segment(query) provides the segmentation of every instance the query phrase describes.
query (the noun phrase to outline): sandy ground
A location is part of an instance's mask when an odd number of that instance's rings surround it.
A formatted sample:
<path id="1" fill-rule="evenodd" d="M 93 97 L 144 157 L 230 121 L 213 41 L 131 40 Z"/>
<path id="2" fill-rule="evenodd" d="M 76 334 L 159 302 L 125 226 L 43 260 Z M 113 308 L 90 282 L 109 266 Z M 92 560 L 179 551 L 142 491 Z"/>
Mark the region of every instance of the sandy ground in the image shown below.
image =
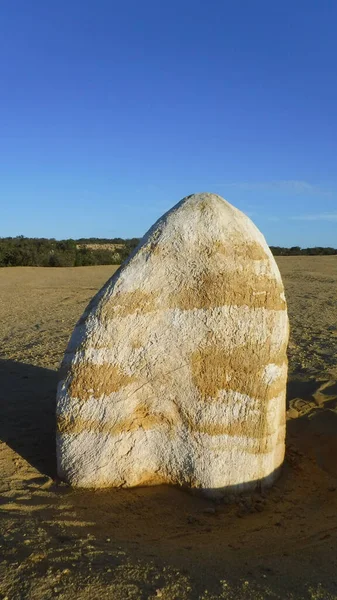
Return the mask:
<path id="1" fill-rule="evenodd" d="M 228 504 L 215 504 L 173 488 L 114 489 L 100 492 L 73 490 L 55 480 L 54 416 L 57 369 L 72 329 L 89 300 L 113 272 L 114 267 L 90 267 L 61 269 L 21 268 L 0 269 L 0 402 L 1 408 L 0 431 L 0 598 L 9 600 L 88 599 L 223 599 L 306 598 L 328 600 L 337 597 L 337 257 L 283 257 L 278 261 L 285 282 L 292 330 L 289 350 L 290 370 L 288 391 L 287 456 L 282 475 L 276 485 L 266 493 L 240 497 Z"/>

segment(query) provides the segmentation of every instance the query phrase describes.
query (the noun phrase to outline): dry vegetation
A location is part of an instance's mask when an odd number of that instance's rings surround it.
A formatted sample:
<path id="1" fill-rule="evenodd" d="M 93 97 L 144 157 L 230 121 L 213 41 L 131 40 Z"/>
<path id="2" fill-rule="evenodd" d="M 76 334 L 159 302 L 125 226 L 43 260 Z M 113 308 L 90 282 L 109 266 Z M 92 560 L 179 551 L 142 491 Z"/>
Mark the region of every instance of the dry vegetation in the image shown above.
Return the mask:
<path id="1" fill-rule="evenodd" d="M 73 490 L 55 480 L 54 407 L 58 365 L 73 327 L 89 300 L 115 269 L 111 266 L 56 269 L 28 267 L 0 269 L 1 405 L 0 438 L 0 529 L 1 539 L 0 597 L 10 600 L 87 599 L 214 599 L 305 598 L 328 600 L 337 597 L 337 258 L 332 257 L 282 257 L 278 259 L 286 287 L 291 325 L 287 458 L 281 479 L 269 492 L 239 498 L 234 503 L 217 505 L 175 489 L 164 487 L 96 492 Z"/>

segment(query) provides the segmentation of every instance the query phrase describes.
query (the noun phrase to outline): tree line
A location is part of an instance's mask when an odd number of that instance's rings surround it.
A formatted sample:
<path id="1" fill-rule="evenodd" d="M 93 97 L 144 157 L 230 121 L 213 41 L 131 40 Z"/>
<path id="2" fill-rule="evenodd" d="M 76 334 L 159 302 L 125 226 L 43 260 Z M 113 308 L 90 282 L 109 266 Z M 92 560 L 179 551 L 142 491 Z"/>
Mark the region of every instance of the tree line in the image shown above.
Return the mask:
<path id="1" fill-rule="evenodd" d="M 337 255 L 337 249 L 330 247 L 316 247 L 302 248 L 298 246 L 287 248 L 288 247 L 270 246 L 270 248 L 274 256 L 292 256 L 307 255 L 311 256 L 324 255 Z"/>
<path id="2" fill-rule="evenodd" d="M 102 265 L 112 265 L 121 264 L 138 244 L 138 238 L 129 239 L 125 239 L 118 238 L 101 240 L 96 238 L 83 238 L 79 240 L 70 239 L 58 241 L 54 239 L 40 238 L 27 238 L 23 236 L 14 237 L 0 238 L 0 267 L 19 266 L 64 267 Z M 97 248 L 97 245 L 107 245 L 108 243 L 112 246 L 110 249 L 105 247 Z M 96 245 L 95 249 L 89 247 L 91 244 Z M 118 247 L 114 248 L 115 243 Z"/>
<path id="3" fill-rule="evenodd" d="M 118 238 L 109 239 L 93 238 L 81 238 L 77 240 L 70 239 L 58 241 L 54 239 L 40 238 L 29 238 L 22 236 L 0 238 L 0 267 L 19 266 L 31 266 L 54 267 L 102 265 L 113 265 L 120 264 L 125 260 L 138 244 L 139 238 L 126 239 Z M 329 247 L 302 248 L 298 246 L 289 248 L 271 246 L 271 251 L 275 256 L 320 255 L 337 255 L 337 249 Z M 95 245 L 95 248 L 90 248 L 90 245 Z"/>

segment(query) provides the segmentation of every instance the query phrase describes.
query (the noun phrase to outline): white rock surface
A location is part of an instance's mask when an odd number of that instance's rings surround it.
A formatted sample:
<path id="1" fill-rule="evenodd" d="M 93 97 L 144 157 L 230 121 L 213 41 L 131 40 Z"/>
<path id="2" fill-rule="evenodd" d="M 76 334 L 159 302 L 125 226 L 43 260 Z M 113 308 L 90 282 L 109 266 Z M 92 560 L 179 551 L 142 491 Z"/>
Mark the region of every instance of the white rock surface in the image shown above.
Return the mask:
<path id="1" fill-rule="evenodd" d="M 288 322 L 283 286 L 278 268 L 262 234 L 245 215 L 218 196 L 204 193 L 187 197 L 169 211 L 149 230 L 132 256 L 113 276 L 91 302 L 76 326 L 63 360 L 57 398 L 57 455 L 59 476 L 74 485 L 84 487 L 133 486 L 169 483 L 199 489 L 212 496 L 254 488 L 262 483 L 268 485 L 275 479 L 284 457 Z"/>

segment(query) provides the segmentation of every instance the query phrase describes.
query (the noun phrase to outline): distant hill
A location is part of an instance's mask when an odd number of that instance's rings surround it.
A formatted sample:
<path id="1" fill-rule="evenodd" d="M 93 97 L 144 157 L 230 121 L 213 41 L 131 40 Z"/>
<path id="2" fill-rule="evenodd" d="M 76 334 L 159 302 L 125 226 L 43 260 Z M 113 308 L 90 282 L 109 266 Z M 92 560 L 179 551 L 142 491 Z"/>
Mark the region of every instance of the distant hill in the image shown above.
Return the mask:
<path id="1" fill-rule="evenodd" d="M 79 249 L 83 248 L 87 248 L 90 250 L 108 250 L 114 252 L 123 250 L 125 247 L 125 242 L 123 243 L 116 244 L 112 243 L 84 243 L 76 244 L 76 248 Z"/>
<path id="2" fill-rule="evenodd" d="M 89 265 L 120 264 L 125 260 L 138 244 L 139 238 L 126 239 L 118 238 L 109 239 L 89 238 L 71 239 L 58 241 L 54 239 L 40 238 L 29 238 L 22 236 L 0 238 L 0 267 L 15 266 L 56 266 L 85 266 Z M 271 246 L 271 250 L 275 256 L 320 255 L 337 255 L 337 249 L 328 247 L 301 248 L 297 246 L 289 248 Z"/>

